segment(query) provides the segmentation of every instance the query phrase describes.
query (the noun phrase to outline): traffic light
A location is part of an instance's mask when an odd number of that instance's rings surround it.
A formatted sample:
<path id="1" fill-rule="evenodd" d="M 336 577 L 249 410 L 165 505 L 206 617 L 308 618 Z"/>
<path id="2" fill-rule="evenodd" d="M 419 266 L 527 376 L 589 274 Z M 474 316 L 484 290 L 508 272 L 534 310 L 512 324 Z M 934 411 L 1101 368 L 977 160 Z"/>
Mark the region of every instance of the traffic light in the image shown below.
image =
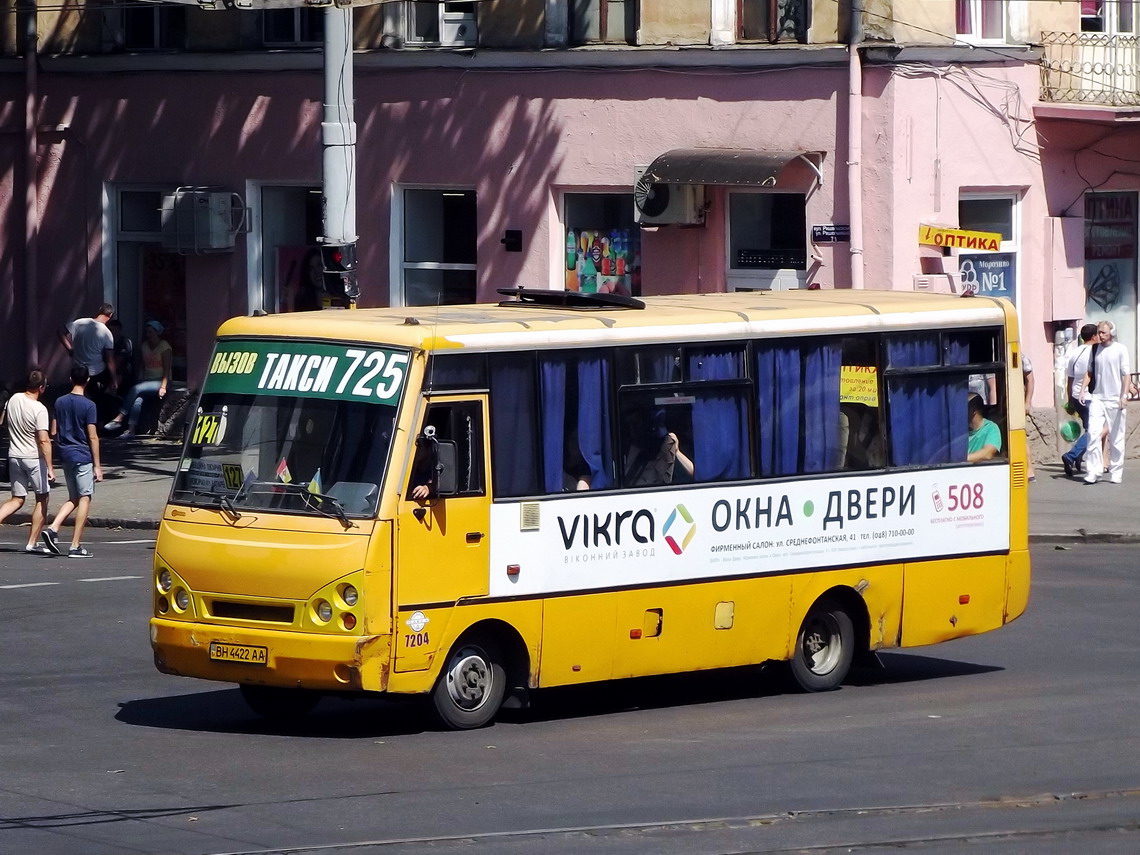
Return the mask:
<path id="1" fill-rule="evenodd" d="M 359 295 L 356 271 L 356 244 L 329 245 L 321 245 L 321 256 L 325 290 L 334 297 L 343 297 L 354 301 Z"/>

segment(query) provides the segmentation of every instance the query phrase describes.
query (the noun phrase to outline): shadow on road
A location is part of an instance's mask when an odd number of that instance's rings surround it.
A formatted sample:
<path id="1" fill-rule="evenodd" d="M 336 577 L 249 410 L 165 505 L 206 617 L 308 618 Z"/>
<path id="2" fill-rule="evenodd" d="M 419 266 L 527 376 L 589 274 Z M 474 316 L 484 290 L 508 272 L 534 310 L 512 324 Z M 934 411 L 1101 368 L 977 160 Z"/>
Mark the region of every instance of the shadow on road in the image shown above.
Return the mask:
<path id="1" fill-rule="evenodd" d="M 237 689 L 226 689 L 190 694 L 122 702 L 116 720 L 135 726 L 213 732 L 345 739 L 416 734 L 437 728 L 425 697 L 395 699 L 376 696 L 327 696 L 307 718 L 285 724 L 263 720 L 247 707 Z M 565 720 L 640 710 L 679 707 L 782 695 L 798 691 L 782 662 L 762 665 L 684 674 L 616 680 L 582 686 L 555 688 L 532 692 L 528 709 L 503 709 L 498 720 L 513 723 Z M 904 653 L 880 653 L 881 667 L 854 667 L 847 683 L 853 686 L 889 685 L 982 674 L 1003 670 L 996 666 Z"/>

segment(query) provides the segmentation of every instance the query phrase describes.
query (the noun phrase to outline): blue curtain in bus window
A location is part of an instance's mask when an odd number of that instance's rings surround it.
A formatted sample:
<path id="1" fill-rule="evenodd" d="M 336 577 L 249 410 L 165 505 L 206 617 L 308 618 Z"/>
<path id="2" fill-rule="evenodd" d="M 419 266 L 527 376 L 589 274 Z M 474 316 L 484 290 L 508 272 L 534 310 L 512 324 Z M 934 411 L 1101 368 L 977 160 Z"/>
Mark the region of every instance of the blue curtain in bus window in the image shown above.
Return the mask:
<path id="1" fill-rule="evenodd" d="M 524 496 L 539 494 L 537 433 L 538 427 L 534 361 L 516 354 L 491 355 L 490 411 L 494 468 L 494 491 L 497 496 Z"/>
<path id="2" fill-rule="evenodd" d="M 747 478 L 749 474 L 748 429 L 746 416 L 739 388 L 695 389 L 692 417 L 694 480 L 699 482 Z M 739 347 L 728 351 L 690 351 L 688 363 L 689 379 L 695 381 L 726 380 L 740 379 L 742 375 L 742 357 Z"/>
<path id="3" fill-rule="evenodd" d="M 565 423 L 567 359 L 558 357 L 540 359 L 543 479 L 544 492 L 551 493 L 561 492 L 563 488 L 563 462 L 565 446 L 564 427 Z"/>
<path id="4" fill-rule="evenodd" d="M 664 383 L 676 381 L 676 355 L 674 351 L 665 351 L 656 348 L 643 351 L 638 354 L 638 364 L 641 383 Z"/>
<path id="5" fill-rule="evenodd" d="M 890 430 L 893 464 L 898 465 L 929 465 L 966 460 L 965 416 L 967 377 L 936 376 L 891 378 L 888 385 L 890 408 Z M 939 350 L 939 336 L 891 337 L 887 342 L 888 363 L 892 368 L 938 366 L 943 364 Z M 961 364 L 966 360 L 960 352 L 960 345 L 949 342 L 946 363 Z"/>
<path id="6" fill-rule="evenodd" d="M 804 348 L 803 377 L 804 410 L 802 423 L 806 428 L 803 432 L 803 472 L 809 473 L 828 471 L 837 467 L 839 454 L 840 374 L 842 360 L 842 346 L 837 343 L 813 345 Z"/>
<path id="7" fill-rule="evenodd" d="M 758 343 L 756 349 L 757 375 L 757 390 L 760 475 L 777 476 L 796 474 L 799 454 L 799 438 L 801 434 L 800 412 L 801 358 L 800 348 L 781 343 Z"/>
<path id="8" fill-rule="evenodd" d="M 578 363 L 578 408 L 577 421 L 579 450 L 590 471 L 591 489 L 605 489 L 611 486 L 614 467 L 610 426 L 609 361 L 600 357 L 580 359 Z"/>

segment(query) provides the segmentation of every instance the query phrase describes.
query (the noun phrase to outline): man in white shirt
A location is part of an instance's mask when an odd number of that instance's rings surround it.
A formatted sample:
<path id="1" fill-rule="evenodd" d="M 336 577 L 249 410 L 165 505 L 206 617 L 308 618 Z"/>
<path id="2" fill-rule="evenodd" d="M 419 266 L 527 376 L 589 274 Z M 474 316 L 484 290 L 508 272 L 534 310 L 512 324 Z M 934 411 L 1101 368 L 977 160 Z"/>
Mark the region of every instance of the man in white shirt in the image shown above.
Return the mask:
<path id="1" fill-rule="evenodd" d="M 12 497 L 0 506 L 0 523 L 22 507 L 29 490 L 36 495 L 26 553 L 51 554 L 48 548 L 38 543 L 47 515 L 50 482 L 54 479 L 47 407 L 39 400 L 46 387 L 45 374 L 37 368 L 29 372 L 25 391 L 12 396 L 5 407 L 4 416 L 10 435 L 10 446 L 8 463 Z"/>
<path id="2" fill-rule="evenodd" d="M 1066 393 L 1067 411 L 1076 413 L 1080 420 L 1083 432 L 1072 447 L 1061 456 L 1066 474 L 1071 477 L 1076 472 L 1080 471 L 1082 460 L 1088 444 L 1089 410 L 1088 405 L 1081 401 L 1092 345 L 1098 337 L 1096 324 L 1089 323 L 1082 326 L 1080 332 L 1081 345 L 1074 349 L 1068 361 L 1066 371 Z"/>
<path id="3" fill-rule="evenodd" d="M 1126 405 L 1131 386 L 1129 358 L 1126 347 L 1113 340 L 1115 328 L 1111 322 L 1103 321 L 1098 324 L 1098 341 L 1091 350 L 1082 398 L 1089 403 L 1089 435 L 1096 439 L 1106 427 L 1108 432 L 1108 474 L 1112 483 L 1118 484 L 1122 482 L 1126 426 Z M 1086 472 L 1084 481 L 1088 485 L 1095 484 L 1104 470 L 1100 442 L 1090 441 L 1086 454 Z"/>
<path id="4" fill-rule="evenodd" d="M 114 352 L 114 337 L 107 324 L 114 314 L 114 306 L 108 302 L 100 305 L 94 317 L 76 319 L 59 331 L 59 339 L 76 363 L 84 365 L 88 370 L 93 385 L 109 393 L 114 393 L 120 384 Z"/>

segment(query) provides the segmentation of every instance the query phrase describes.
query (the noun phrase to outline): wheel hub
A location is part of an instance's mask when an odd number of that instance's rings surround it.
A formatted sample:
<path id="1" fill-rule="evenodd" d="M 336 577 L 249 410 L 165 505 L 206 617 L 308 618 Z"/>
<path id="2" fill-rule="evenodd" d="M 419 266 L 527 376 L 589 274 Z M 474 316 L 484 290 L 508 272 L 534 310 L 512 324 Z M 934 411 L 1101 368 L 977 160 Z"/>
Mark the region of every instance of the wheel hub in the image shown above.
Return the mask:
<path id="1" fill-rule="evenodd" d="M 469 710 L 478 708 L 486 699 L 490 685 L 491 675 L 486 661 L 482 656 L 464 650 L 457 657 L 448 673 L 448 691 L 455 703 L 461 707 Z"/>

